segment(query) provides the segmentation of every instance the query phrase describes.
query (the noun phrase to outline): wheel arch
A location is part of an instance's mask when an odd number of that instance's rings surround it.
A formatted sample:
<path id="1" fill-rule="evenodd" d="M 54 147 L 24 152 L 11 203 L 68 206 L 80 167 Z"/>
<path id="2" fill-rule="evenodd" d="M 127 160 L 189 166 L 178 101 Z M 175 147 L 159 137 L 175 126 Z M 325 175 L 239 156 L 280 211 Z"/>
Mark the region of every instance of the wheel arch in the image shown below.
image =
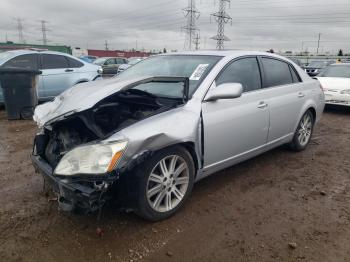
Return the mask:
<path id="1" fill-rule="evenodd" d="M 317 109 L 316 111 L 317 106 L 316 105 L 312 100 L 308 100 L 304 105 L 300 111 L 300 113 L 294 127 L 294 132 L 296 131 L 298 126 L 299 122 L 304 114 L 309 110 L 313 114 L 314 120 L 314 125 L 316 120 L 317 114 Z"/>

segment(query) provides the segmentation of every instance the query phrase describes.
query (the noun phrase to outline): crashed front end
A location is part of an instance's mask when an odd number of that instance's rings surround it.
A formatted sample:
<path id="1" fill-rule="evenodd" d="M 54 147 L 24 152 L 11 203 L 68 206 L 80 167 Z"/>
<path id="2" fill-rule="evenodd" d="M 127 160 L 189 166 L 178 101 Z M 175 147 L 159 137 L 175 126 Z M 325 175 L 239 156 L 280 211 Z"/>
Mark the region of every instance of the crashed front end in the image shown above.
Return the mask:
<path id="1" fill-rule="evenodd" d="M 58 197 L 59 208 L 64 211 L 71 211 L 75 209 L 79 209 L 85 212 L 93 212 L 101 207 L 108 198 L 107 192 L 113 184 L 119 177 L 118 172 L 114 169 L 123 153 L 127 145 L 126 141 L 119 142 L 85 145 L 77 145 L 83 141 L 77 141 L 77 133 L 75 138 L 60 138 L 54 132 L 44 128 L 41 133 L 36 135 L 32 154 L 31 158 L 35 169 L 43 175 L 46 183 L 48 182 Z M 69 139 L 73 139 L 72 142 L 77 144 L 63 145 Z"/>
<path id="2" fill-rule="evenodd" d="M 74 95 L 79 97 L 79 93 L 86 92 L 86 89 L 80 92 L 70 91 L 57 98 L 52 102 L 38 107 L 34 118 L 41 128 L 35 139 L 31 158 L 35 169 L 44 176 L 58 196 L 59 208 L 65 211 L 80 209 L 86 213 L 95 211 L 101 208 L 107 200 L 112 198 L 118 201 L 121 206 L 125 208 L 132 197 L 134 184 L 133 177 L 126 175 L 137 162 L 142 160 L 151 151 L 173 142 L 176 136 L 164 140 L 167 128 L 157 130 L 152 128 L 154 122 L 150 121 L 142 128 L 133 128 L 128 132 L 128 128 L 135 125 L 141 121 L 182 106 L 185 104 L 186 98 L 178 100 L 160 98 L 146 95 L 139 91 L 134 91 L 130 88 L 153 82 L 177 83 L 182 82 L 185 90 L 188 89 L 188 78 L 156 78 L 152 77 L 139 80 L 126 84 L 120 85 L 118 90 L 105 87 L 106 95 L 101 94 L 90 97 L 84 104 L 85 96 L 75 101 L 85 106 L 78 107 L 72 110 L 75 106 L 63 104 Z M 154 126 L 159 126 L 162 118 Z M 123 134 L 123 131 L 127 132 L 130 136 Z M 112 82 L 108 85 L 118 85 Z M 98 81 L 100 86 L 102 81 Z"/>

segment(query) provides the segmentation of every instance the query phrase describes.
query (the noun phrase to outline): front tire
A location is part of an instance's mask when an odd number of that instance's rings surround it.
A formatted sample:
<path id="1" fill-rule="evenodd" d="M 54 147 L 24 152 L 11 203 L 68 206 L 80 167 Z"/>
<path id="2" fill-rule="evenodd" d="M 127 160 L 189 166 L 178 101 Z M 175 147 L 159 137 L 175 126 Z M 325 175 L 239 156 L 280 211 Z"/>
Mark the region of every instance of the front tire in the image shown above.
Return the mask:
<path id="1" fill-rule="evenodd" d="M 309 143 L 313 132 L 314 122 L 314 117 L 311 111 L 309 110 L 305 112 L 305 113 L 302 117 L 298 125 L 297 129 L 295 133 L 292 141 L 290 144 L 291 149 L 295 151 L 301 151 L 305 149 Z"/>
<path id="2" fill-rule="evenodd" d="M 137 172 L 139 175 L 138 201 L 136 213 L 147 220 L 153 221 L 157 221 L 168 218 L 181 209 L 184 204 L 191 194 L 194 182 L 195 168 L 192 157 L 187 150 L 180 146 L 176 146 L 170 148 L 164 149 L 155 153 L 150 159 L 146 160 L 144 164 L 138 168 Z"/>

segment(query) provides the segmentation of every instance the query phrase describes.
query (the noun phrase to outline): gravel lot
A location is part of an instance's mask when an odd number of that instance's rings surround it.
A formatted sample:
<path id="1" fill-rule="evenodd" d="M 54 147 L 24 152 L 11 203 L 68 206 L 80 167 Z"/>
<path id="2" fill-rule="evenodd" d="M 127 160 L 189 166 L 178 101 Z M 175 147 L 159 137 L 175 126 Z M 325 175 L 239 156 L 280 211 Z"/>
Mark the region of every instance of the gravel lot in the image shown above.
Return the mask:
<path id="1" fill-rule="evenodd" d="M 35 173 L 29 158 L 36 127 L 32 121 L 6 121 L 4 110 L 0 110 L 0 261 L 203 261 L 350 261 L 350 110 L 335 108 L 328 108 L 316 129 L 311 143 L 306 151 L 299 153 L 292 152 L 282 147 L 218 173 L 196 184 L 192 197 L 183 210 L 168 220 L 157 223 L 146 222 L 132 214 L 119 213 L 112 204 L 105 206 L 100 224 L 103 231 L 102 237 L 96 234 L 96 215 L 82 216 L 57 212 L 57 203 L 43 191 L 43 182 L 41 176 Z"/>

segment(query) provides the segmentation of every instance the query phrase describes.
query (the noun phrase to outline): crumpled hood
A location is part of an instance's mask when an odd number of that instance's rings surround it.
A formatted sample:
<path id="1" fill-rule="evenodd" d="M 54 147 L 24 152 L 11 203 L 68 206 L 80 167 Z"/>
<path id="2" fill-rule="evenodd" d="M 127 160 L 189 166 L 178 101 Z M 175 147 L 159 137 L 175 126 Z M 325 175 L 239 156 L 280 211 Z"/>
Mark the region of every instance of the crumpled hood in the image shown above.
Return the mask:
<path id="1" fill-rule="evenodd" d="M 40 128 L 41 127 L 55 119 L 59 119 L 60 117 L 85 110 L 90 108 L 103 99 L 117 92 L 125 89 L 134 83 L 147 79 L 148 77 L 141 77 L 122 81 L 117 78 L 113 78 L 106 80 L 100 80 L 79 84 L 67 90 L 55 98 L 53 101 L 37 106 L 35 110 L 33 118 Z"/>
<path id="2" fill-rule="evenodd" d="M 341 90 L 350 89 L 350 78 L 346 78 L 330 77 L 317 77 L 317 79 L 318 79 L 325 90 L 331 89 L 337 90 Z"/>

